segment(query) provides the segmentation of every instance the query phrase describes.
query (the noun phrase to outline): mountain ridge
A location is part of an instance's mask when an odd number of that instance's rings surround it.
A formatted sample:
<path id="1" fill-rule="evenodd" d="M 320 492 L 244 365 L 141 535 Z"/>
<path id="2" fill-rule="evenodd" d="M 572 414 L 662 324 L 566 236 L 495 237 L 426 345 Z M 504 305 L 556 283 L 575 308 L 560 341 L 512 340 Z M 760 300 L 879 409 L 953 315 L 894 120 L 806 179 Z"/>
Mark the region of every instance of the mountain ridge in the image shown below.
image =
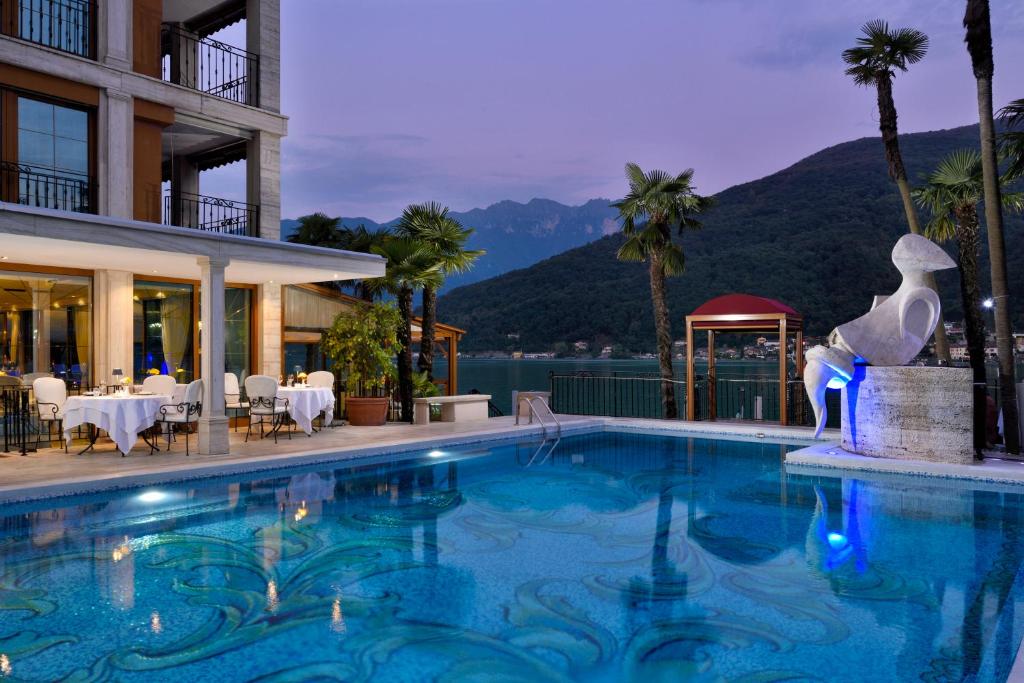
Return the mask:
<path id="1" fill-rule="evenodd" d="M 892 292 L 900 279 L 889 258 L 893 243 L 907 228 L 896 186 L 889 179 L 880 138 L 865 137 L 829 146 L 761 179 L 735 185 L 716 194 L 717 206 L 704 217 L 704 230 L 688 233 L 681 239 L 687 255 L 687 272 L 667 282 L 675 337 L 682 333 L 682 318 L 708 298 L 731 292 L 748 292 L 785 301 L 803 313 L 809 334 L 824 334 L 836 324 L 866 313 L 873 294 Z M 438 301 L 439 318 L 469 331 L 461 346 L 465 350 L 549 350 L 556 344 L 583 340 L 598 344 L 619 343 L 634 351 L 654 350 L 653 323 L 645 264 L 618 262 L 614 256 L 622 237 L 614 233 L 489 279 L 450 290 Z M 977 125 L 902 135 L 901 144 L 911 180 L 918 183 L 950 150 L 978 147 Z M 1024 223 L 1018 215 L 1006 220 L 1006 240 L 1012 292 L 1024 292 Z M 959 284 L 955 270 L 939 273 L 940 292 L 949 319 L 960 318 Z M 988 290 L 987 244 L 984 238 L 981 268 L 983 292 Z M 1020 325 L 1022 302 L 1016 299 L 1014 319 Z"/>

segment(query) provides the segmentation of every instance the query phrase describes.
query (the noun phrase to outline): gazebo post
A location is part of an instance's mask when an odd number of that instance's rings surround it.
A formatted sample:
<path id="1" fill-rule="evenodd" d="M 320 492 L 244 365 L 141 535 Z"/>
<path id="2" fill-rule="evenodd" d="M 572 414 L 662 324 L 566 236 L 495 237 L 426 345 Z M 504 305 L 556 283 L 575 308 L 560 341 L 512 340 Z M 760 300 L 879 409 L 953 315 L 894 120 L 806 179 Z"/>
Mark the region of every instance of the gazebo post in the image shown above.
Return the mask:
<path id="1" fill-rule="evenodd" d="M 784 426 L 788 425 L 787 366 L 787 322 L 785 314 L 780 314 L 779 321 L 779 337 L 780 341 L 779 358 L 779 393 L 780 401 L 779 406 L 780 424 Z"/>
<path id="2" fill-rule="evenodd" d="M 694 360 L 694 350 L 693 327 L 691 319 L 687 315 L 686 322 L 686 345 L 687 349 L 686 364 L 686 419 L 692 421 L 696 419 L 696 408 L 695 404 L 696 400 L 695 383 Z"/>
<path id="3" fill-rule="evenodd" d="M 717 383 L 715 363 L 715 329 L 709 329 L 707 333 L 708 339 L 708 384 L 709 420 L 713 421 L 717 419 Z"/>

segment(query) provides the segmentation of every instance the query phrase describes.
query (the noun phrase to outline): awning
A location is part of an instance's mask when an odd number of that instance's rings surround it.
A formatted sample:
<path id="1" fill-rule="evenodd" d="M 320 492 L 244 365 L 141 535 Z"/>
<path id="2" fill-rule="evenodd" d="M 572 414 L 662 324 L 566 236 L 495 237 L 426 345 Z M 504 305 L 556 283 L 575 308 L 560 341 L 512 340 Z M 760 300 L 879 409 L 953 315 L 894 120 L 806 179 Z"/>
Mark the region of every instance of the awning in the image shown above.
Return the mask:
<path id="1" fill-rule="evenodd" d="M 296 244 L 274 240 L 225 234 L 94 215 L 44 209 L 0 202 L 0 269 L 4 261 L 44 266 L 127 271 L 161 277 L 200 279 L 200 268 L 196 257 L 205 256 L 231 260 L 225 272 L 226 281 L 245 284 L 287 284 L 380 277 L 385 273 L 386 260 L 379 256 Z"/>

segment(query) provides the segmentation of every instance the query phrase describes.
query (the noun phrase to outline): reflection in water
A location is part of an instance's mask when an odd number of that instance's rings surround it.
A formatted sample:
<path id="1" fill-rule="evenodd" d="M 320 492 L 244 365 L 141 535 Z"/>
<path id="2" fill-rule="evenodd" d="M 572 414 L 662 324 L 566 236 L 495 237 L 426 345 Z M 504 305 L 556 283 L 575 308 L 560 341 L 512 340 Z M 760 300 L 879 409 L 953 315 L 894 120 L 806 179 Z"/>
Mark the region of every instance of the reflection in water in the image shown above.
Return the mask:
<path id="1" fill-rule="evenodd" d="M 313 469 L 163 490 L 160 500 L 135 494 L 95 496 L 55 510 L 15 509 L 0 524 L 0 675 L 35 680 L 168 679 L 190 675 L 201 680 L 476 680 L 499 676 L 517 680 L 819 679 L 854 670 L 860 680 L 998 680 L 1006 676 L 1020 638 L 1016 604 L 1024 598 L 1024 540 L 1021 497 L 913 480 L 858 480 L 790 475 L 781 468 L 778 445 L 606 434 L 567 437 L 548 458 L 530 460 L 537 443 L 424 457 L 408 463 L 376 463 L 330 472 Z"/>

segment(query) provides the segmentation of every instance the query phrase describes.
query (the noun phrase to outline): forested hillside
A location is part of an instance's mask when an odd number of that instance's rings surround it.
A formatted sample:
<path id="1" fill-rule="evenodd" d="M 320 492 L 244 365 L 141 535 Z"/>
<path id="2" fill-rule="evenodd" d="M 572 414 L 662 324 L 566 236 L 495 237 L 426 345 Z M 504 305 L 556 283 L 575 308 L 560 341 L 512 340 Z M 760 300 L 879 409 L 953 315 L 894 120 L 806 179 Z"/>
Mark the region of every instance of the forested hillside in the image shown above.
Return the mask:
<path id="1" fill-rule="evenodd" d="M 683 334 L 683 317 L 706 299 L 729 292 L 744 292 L 781 299 L 803 313 L 810 334 L 825 334 L 836 324 L 865 313 L 874 293 L 888 293 L 898 286 L 899 276 L 888 258 L 893 244 L 907 229 L 895 185 L 888 179 L 881 142 L 876 138 L 866 138 L 827 148 L 771 176 L 719 192 L 717 206 L 705 217 L 703 230 L 682 237 L 687 259 L 686 274 L 669 280 L 669 301 L 676 338 Z M 621 238 L 609 236 L 526 268 L 453 290 L 439 300 L 439 319 L 469 330 L 462 347 L 468 350 L 547 349 L 557 342 L 583 340 L 621 344 L 634 351 L 654 350 L 654 338 L 647 274 L 644 264 L 618 262 L 614 256 Z M 970 127 L 900 136 L 911 180 L 917 182 L 951 149 L 978 146 L 977 129 Z M 1017 327 L 1024 321 L 1024 223 L 1019 216 L 1007 221 L 1007 248 Z M 960 318 L 958 279 L 953 270 L 940 274 L 940 288 L 948 319 Z M 983 259 L 984 282 L 988 273 L 987 259 Z"/>

